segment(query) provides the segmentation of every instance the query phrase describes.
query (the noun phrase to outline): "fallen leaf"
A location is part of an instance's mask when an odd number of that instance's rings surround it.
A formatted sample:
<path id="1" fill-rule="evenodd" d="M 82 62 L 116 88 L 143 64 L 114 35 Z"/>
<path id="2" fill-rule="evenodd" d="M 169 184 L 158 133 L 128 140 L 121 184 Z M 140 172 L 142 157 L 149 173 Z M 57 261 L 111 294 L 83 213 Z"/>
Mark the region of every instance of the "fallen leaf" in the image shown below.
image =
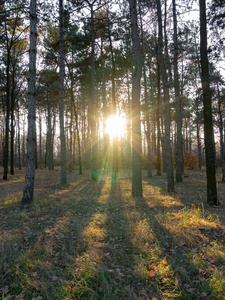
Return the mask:
<path id="1" fill-rule="evenodd" d="M 155 277 L 156 273 L 154 271 L 150 271 L 149 274 L 149 276 L 150 278 Z"/>

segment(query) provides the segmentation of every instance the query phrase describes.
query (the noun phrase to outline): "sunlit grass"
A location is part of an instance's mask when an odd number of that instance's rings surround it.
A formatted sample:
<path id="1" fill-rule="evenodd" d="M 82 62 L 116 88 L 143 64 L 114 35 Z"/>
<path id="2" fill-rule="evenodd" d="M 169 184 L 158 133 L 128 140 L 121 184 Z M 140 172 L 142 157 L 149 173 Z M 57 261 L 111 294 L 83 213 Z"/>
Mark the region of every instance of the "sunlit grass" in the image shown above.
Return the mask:
<path id="1" fill-rule="evenodd" d="M 165 191 L 165 186 L 163 177 L 143 180 L 144 198 L 133 198 L 131 194 L 130 172 L 121 172 L 119 181 L 113 184 L 108 180 L 98 182 L 90 181 L 90 173 L 81 177 L 70 173 L 68 186 L 61 188 L 55 171 L 45 180 L 44 171 L 37 173 L 37 186 L 34 203 L 22 211 L 19 204 L 21 192 L 19 185 L 14 188 L 8 202 L 1 202 L 4 196 L 0 194 L 0 203 L 5 203 L 0 209 L 2 225 L 0 233 L 0 276 L 1 280 L 0 293 L 6 297 L 14 299 L 18 296 L 22 299 L 34 299 L 39 296 L 45 299 L 155 299 L 224 299 L 225 256 L 224 233 L 224 199 L 220 196 L 221 208 L 210 208 L 204 203 L 205 183 L 197 182 L 200 173 L 191 173 L 186 182 L 179 185 L 175 194 L 169 196 Z M 198 189 L 198 194 L 191 188 L 192 181 Z M 225 187 L 219 186 L 221 190 L 225 193 Z M 198 201 L 200 193 L 203 201 Z"/>

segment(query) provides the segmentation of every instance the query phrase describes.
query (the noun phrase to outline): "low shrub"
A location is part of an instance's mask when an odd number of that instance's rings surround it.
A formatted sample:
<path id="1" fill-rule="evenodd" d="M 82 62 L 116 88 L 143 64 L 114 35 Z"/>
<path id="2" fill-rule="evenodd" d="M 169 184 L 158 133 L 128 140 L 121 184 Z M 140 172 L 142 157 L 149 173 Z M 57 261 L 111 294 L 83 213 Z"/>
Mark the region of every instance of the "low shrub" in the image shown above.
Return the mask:
<path id="1" fill-rule="evenodd" d="M 184 155 L 184 166 L 189 167 L 187 168 L 193 169 L 198 168 L 199 164 L 199 159 L 198 161 L 197 155 L 191 153 L 187 151 L 186 151 Z"/>

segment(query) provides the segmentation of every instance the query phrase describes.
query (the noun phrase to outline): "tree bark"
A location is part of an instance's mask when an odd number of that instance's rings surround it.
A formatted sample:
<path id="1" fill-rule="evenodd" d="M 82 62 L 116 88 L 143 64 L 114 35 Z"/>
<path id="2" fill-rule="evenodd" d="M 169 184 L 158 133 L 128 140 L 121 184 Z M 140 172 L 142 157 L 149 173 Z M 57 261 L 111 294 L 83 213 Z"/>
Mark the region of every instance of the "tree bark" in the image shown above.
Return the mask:
<path id="1" fill-rule="evenodd" d="M 21 149 L 20 134 L 20 119 L 19 106 L 18 109 L 17 115 L 18 129 L 18 142 L 17 140 L 18 144 L 18 150 L 17 148 L 18 154 L 18 169 L 21 170 Z"/>
<path id="2" fill-rule="evenodd" d="M 132 80 L 132 140 L 133 162 L 133 166 L 132 189 L 132 194 L 135 196 L 142 196 L 143 191 L 142 190 L 142 180 L 141 157 L 142 150 L 141 137 L 140 109 L 140 82 L 142 71 L 142 60 L 140 42 L 138 27 L 137 20 L 137 5 L 136 0 L 129 0 L 130 8 L 130 12 L 131 30 L 132 40 L 134 59 L 134 66 Z"/>
<path id="3" fill-rule="evenodd" d="M 142 50 L 142 62 L 143 68 L 144 88 L 144 97 L 145 103 L 144 101 L 145 108 L 145 112 L 144 110 L 145 115 L 146 129 L 145 131 L 147 143 L 147 147 L 148 151 L 147 150 L 148 158 L 148 177 L 151 178 L 152 176 L 152 159 L 150 135 L 150 126 L 149 107 L 149 97 L 147 89 L 147 79 L 146 75 L 145 58 L 145 54 L 144 37 L 142 19 L 140 2 L 139 5 L 139 10 L 140 20 L 141 30 Z M 149 76 L 151 77 L 151 72 Z"/>
<path id="4" fill-rule="evenodd" d="M 198 163 L 199 169 L 201 169 L 202 163 L 202 150 L 201 152 L 202 146 L 201 148 L 200 132 L 199 115 L 199 101 L 197 98 L 196 102 L 197 100 L 196 107 L 197 105 L 196 112 L 196 123 L 197 137 L 198 153 L 198 158 L 199 162 Z"/>
<path id="5" fill-rule="evenodd" d="M 160 145 L 161 137 L 160 120 L 160 102 L 161 94 L 160 77 L 160 71 L 158 61 L 157 63 L 157 71 L 158 69 L 157 76 L 157 104 L 156 115 L 157 123 L 157 168 L 157 175 L 160 176 L 161 174 L 161 160 Z"/>
<path id="6" fill-rule="evenodd" d="M 42 163 L 42 123 L 41 114 L 41 110 L 39 107 L 39 167 L 41 167 Z"/>
<path id="7" fill-rule="evenodd" d="M 208 204 L 213 205 L 218 205 L 217 191 L 216 182 L 215 157 L 214 152 L 214 137 L 212 116 L 211 97 L 210 83 L 209 76 L 208 56 L 207 51 L 207 35 L 206 12 L 206 0 L 199 0 L 200 8 L 200 44 L 201 64 L 202 78 L 201 76 L 203 93 L 204 117 L 204 136 L 205 146 L 206 164 L 207 186 L 207 200 Z"/>
<path id="8" fill-rule="evenodd" d="M 172 151 L 170 143 L 170 124 L 171 120 L 170 111 L 170 103 L 169 88 L 169 84 L 166 72 L 165 61 L 165 59 L 163 53 L 163 44 L 162 27 L 161 0 L 157 0 L 157 4 L 158 26 L 158 45 L 157 49 L 158 55 L 158 61 L 162 78 L 164 94 L 164 104 L 165 126 L 165 139 L 166 159 L 167 181 L 167 188 L 168 192 L 173 192 L 175 188 L 174 183 L 173 161 L 172 158 Z"/>
<path id="9" fill-rule="evenodd" d="M 36 0 L 30 0 L 30 40 L 29 63 L 28 88 L 28 128 L 27 151 L 27 164 L 25 184 L 23 192 L 23 195 L 21 203 L 23 205 L 31 203 L 33 199 L 34 186 L 35 166 L 35 158 L 36 136 L 36 126 L 35 121 L 36 117 L 35 113 L 36 99 L 36 86 L 35 88 L 36 80 L 36 56 L 37 48 L 36 44 L 37 40 L 37 23 L 36 4 Z"/>
<path id="10" fill-rule="evenodd" d="M 94 0 L 92 4 L 88 2 L 91 10 L 91 112 L 90 110 L 91 116 L 90 114 L 91 122 L 91 132 L 92 152 L 92 177 L 93 181 L 98 179 L 97 169 L 97 165 L 98 145 L 97 136 L 96 115 L 96 109 L 97 109 L 96 105 L 95 84 L 95 42 L 94 21 L 94 13 L 93 6 L 95 2 Z"/>
<path id="11" fill-rule="evenodd" d="M 183 164 L 183 147 L 182 126 L 182 99 L 180 93 L 180 87 L 178 71 L 178 50 L 177 29 L 177 19 L 176 6 L 176 2 L 177 1 L 173 0 L 173 12 L 174 34 L 174 38 L 173 36 L 174 42 L 174 84 L 175 92 L 176 114 L 176 126 L 177 131 L 176 152 L 176 182 L 182 182 Z"/>
<path id="12" fill-rule="evenodd" d="M 60 76 L 59 91 L 59 109 L 60 127 L 60 131 L 61 151 L 61 184 L 66 184 L 67 182 L 67 175 L 66 166 L 67 162 L 66 153 L 66 144 L 64 128 L 64 68 L 64 35 L 63 28 L 64 30 L 63 19 L 63 0 L 59 0 L 59 13 L 60 33 L 60 71 L 59 78 Z"/>
<path id="13" fill-rule="evenodd" d="M 115 79 L 115 62 L 113 48 L 112 44 L 111 31 L 111 25 L 110 23 L 108 10 L 107 9 L 108 27 L 108 35 L 110 51 L 111 56 L 112 70 L 111 76 L 112 84 L 112 105 L 113 113 L 115 116 L 117 112 L 116 103 L 116 98 Z M 112 173 L 112 177 L 113 181 L 117 181 L 118 177 L 119 168 L 118 161 L 118 136 L 114 136 L 113 139 L 113 160 Z"/>

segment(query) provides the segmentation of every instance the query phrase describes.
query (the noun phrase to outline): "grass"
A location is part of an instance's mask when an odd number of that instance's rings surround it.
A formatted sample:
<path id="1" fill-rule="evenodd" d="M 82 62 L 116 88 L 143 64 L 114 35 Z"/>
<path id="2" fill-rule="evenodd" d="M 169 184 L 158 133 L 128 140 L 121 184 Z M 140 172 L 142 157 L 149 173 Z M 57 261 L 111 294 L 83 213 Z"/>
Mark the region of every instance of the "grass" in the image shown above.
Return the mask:
<path id="1" fill-rule="evenodd" d="M 131 174 L 127 171 L 120 171 L 120 180 L 112 184 L 109 176 L 103 174 L 98 183 L 92 180 L 88 172 L 81 176 L 73 172 L 68 174 L 68 184 L 62 188 L 59 184 L 59 171 L 37 170 L 35 182 L 35 199 L 32 205 L 21 209 L 20 204 L 24 182 L 24 171 L 19 171 L 6 182 L 0 179 L 0 217 L 1 221 L 0 238 L 0 299 L 105 299 L 109 300 L 118 299 L 225 299 L 225 185 L 218 181 L 219 207 L 209 207 L 206 203 L 206 181 L 204 171 L 186 171 L 184 182 L 176 185 L 176 191 L 173 195 L 166 193 L 166 176 L 160 176 L 149 179 L 143 171 L 143 198 L 134 198 L 131 193 Z"/>

